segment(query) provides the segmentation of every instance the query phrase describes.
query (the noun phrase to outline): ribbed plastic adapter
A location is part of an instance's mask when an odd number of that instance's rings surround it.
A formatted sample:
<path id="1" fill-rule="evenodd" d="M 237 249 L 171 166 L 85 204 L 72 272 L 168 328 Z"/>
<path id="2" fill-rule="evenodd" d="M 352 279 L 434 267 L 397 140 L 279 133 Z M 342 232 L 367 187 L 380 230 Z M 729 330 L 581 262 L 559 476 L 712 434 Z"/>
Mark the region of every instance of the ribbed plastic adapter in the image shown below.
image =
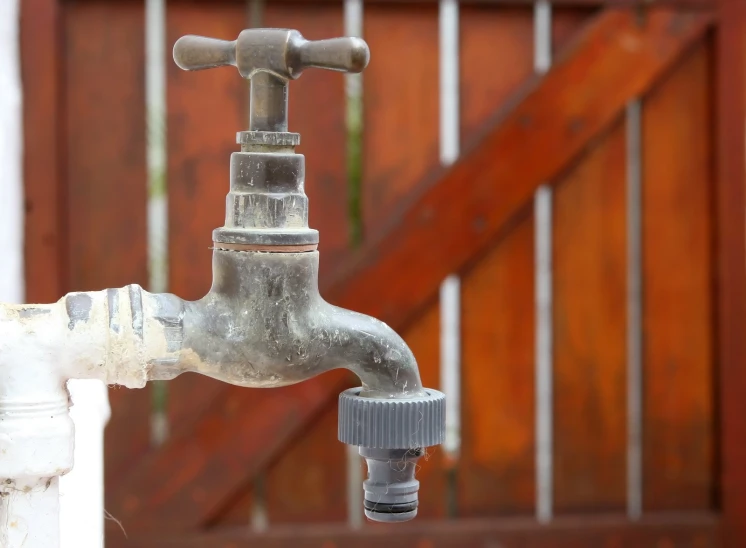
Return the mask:
<path id="1" fill-rule="evenodd" d="M 433 446 L 443 443 L 445 436 L 445 394 L 431 389 L 424 389 L 426 396 L 401 399 L 368 398 L 360 396 L 361 387 L 345 390 L 339 395 L 338 437 L 341 442 L 362 447 L 382 449 L 409 449 Z"/>

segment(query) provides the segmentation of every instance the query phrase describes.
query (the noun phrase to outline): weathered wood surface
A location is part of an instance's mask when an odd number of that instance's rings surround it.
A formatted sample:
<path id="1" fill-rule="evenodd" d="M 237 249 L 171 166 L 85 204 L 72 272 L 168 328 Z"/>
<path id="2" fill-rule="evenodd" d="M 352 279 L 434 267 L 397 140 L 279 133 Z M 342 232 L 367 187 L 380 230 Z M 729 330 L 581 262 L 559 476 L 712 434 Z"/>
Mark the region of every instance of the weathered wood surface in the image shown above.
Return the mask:
<path id="1" fill-rule="evenodd" d="M 23 92 L 23 127 L 25 227 L 24 233 L 26 301 L 36 303 L 56 302 L 68 289 L 67 252 L 67 206 L 65 180 L 62 172 L 64 155 L 58 144 L 63 131 L 62 78 L 64 60 L 59 54 L 59 44 L 63 41 L 61 15 L 62 9 L 57 0 L 29 0 L 20 3 L 20 45 Z M 44 154 L 44 161 L 39 160 Z"/>
<path id="2" fill-rule="evenodd" d="M 711 134 L 711 48 L 704 41 L 643 98 L 643 146 L 643 263 L 644 402 L 643 407 L 644 507 L 645 511 L 704 509 L 713 508 L 715 452 L 715 379 L 714 318 L 713 173 L 714 150 Z"/>
<path id="3" fill-rule="evenodd" d="M 591 510 L 622 511 L 626 498 L 626 337 L 625 332 L 626 274 L 625 125 L 617 120 L 610 130 L 596 141 L 581 162 L 556 183 L 553 237 L 554 317 L 554 505 L 557 513 L 574 513 Z"/>
<path id="4" fill-rule="evenodd" d="M 719 486 L 723 513 L 723 535 L 729 548 L 743 545 L 746 538 L 746 469 L 741 465 L 746 459 L 746 355 L 746 339 L 742 325 L 746 314 L 746 235 L 743 227 L 746 222 L 746 178 L 744 173 L 746 142 L 744 122 L 746 113 L 746 3 L 719 0 L 719 23 L 715 47 L 715 129 L 714 134 L 717 150 L 715 165 L 716 186 L 715 203 L 717 218 L 715 247 L 717 255 L 714 266 L 717 270 L 716 288 L 717 366 L 720 420 L 719 430 L 720 444 Z"/>

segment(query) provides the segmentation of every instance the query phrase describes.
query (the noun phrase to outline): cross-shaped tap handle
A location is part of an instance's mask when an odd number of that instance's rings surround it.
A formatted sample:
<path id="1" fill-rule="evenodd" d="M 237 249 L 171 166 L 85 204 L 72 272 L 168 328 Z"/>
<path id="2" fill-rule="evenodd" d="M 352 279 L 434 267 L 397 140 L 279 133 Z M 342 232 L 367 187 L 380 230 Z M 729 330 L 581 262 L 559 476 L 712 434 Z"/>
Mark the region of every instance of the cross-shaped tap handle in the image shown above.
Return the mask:
<path id="1" fill-rule="evenodd" d="M 230 41 L 191 35 L 184 36 L 175 43 L 173 53 L 176 64 L 184 70 L 199 70 L 221 66 L 232 65 L 237 67 L 242 77 L 251 78 L 258 72 L 265 71 L 286 79 L 296 79 L 304 69 L 313 67 L 345 72 L 361 72 L 367 65 L 369 58 L 369 50 L 367 45 L 361 38 L 345 37 L 314 41 L 306 40 L 298 31 L 285 29 L 248 29 L 241 32 L 236 40 Z"/>
<path id="2" fill-rule="evenodd" d="M 306 40 L 298 31 L 285 29 L 248 29 L 241 32 L 236 40 L 230 41 L 191 35 L 181 37 L 174 45 L 173 56 L 176 63 L 180 68 L 191 71 L 231 65 L 236 66 L 241 76 L 251 80 L 250 131 L 287 132 L 287 84 L 289 80 L 298 78 L 304 69 L 312 67 L 344 72 L 360 72 L 367 66 L 370 56 L 367 44 L 361 38 L 345 37 L 314 41 Z"/>

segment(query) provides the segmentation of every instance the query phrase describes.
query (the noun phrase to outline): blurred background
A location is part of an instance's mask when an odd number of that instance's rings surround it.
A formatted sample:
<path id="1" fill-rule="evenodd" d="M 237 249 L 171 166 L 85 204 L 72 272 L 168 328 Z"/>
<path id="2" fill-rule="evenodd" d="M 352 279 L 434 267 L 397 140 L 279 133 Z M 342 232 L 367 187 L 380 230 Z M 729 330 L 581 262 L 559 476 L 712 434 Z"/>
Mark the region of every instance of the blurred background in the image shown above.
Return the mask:
<path id="1" fill-rule="evenodd" d="M 336 440 L 337 394 L 357 380 L 334 374 L 293 387 L 264 391 L 230 387 L 205 377 L 188 375 L 141 390 L 109 388 L 112 412 L 105 439 L 106 506 L 108 546 L 253 546 L 628 546 L 720 546 L 724 537 L 745 546 L 731 507 L 746 508 L 746 489 L 723 490 L 721 455 L 744 456 L 740 441 L 730 454 L 721 433 L 718 381 L 733 378 L 717 360 L 743 366 L 738 330 L 742 277 L 743 65 L 739 2 L 700 0 L 634 3 L 585 0 L 465 2 L 224 0 L 20 0 L 20 52 L 24 113 L 23 209 L 19 193 L 5 187 L 5 220 L 25 237 L 23 265 L 6 262 L 3 278 L 31 302 L 53 302 L 67 292 L 135 284 L 197 300 L 210 288 L 211 230 L 222 225 L 235 134 L 248 126 L 248 84 L 231 69 L 184 73 L 171 62 L 172 43 L 186 33 L 233 40 L 244 27 L 288 27 L 312 40 L 349 34 L 364 37 L 371 49 L 371 64 L 361 76 L 310 70 L 290 86 L 290 130 L 301 133 L 312 227 L 320 230 L 321 290 L 333 303 L 379 316 L 406 338 L 418 360 L 425 385 L 442 389 L 449 397 L 448 440 L 422 460 L 419 517 L 413 523 L 389 528 L 365 522 L 362 510 L 363 462 Z M 718 277 L 733 264 L 734 277 Z"/>

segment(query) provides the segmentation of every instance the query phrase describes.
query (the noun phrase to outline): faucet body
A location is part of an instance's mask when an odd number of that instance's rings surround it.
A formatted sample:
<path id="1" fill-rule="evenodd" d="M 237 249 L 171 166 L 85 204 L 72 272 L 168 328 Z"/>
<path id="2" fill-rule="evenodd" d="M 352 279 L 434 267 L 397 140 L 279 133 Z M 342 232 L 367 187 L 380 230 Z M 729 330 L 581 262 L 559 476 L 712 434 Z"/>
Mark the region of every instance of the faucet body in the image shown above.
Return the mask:
<path id="1" fill-rule="evenodd" d="M 198 69 L 234 63 L 252 81 L 251 130 L 237 134 L 241 150 L 231 155 L 231 177 L 224 225 L 213 232 L 213 284 L 205 298 L 191 302 L 170 294 L 152 294 L 135 285 L 101 291 L 70 293 L 52 305 L 0 305 L 0 515 L 0 523 L 19 523 L 14 529 L 0 527 L 0 547 L 53 548 L 57 524 L 53 518 L 58 477 L 72 468 L 73 431 L 65 382 L 69 379 L 94 379 L 138 389 L 151 380 L 169 380 L 185 372 L 196 372 L 242 387 L 271 388 L 300 382 L 335 368 L 348 368 L 361 379 L 362 387 L 341 394 L 339 440 L 358 446 L 370 464 L 365 503 L 366 516 L 381 521 L 404 521 L 416 515 L 418 482 L 414 478 L 415 464 L 424 447 L 444 441 L 444 402 L 442 394 L 423 388 L 414 356 L 403 340 L 389 327 L 374 318 L 328 304 L 318 290 L 318 232 L 309 228 L 304 156 L 294 153 L 301 136 L 287 132 L 287 83 L 308 66 L 359 72 L 367 64 L 368 52 L 364 41 L 350 37 L 309 43 L 296 32 L 279 29 L 244 30 L 235 43 L 189 36 L 178 40 L 173 53 L 181 68 Z M 51 509 L 42 516 L 28 514 L 35 503 L 29 497 L 40 497 Z"/>
<path id="2" fill-rule="evenodd" d="M 401 338 L 385 324 L 373 318 L 333 306 L 323 300 L 318 289 L 318 252 L 276 253 L 217 249 L 213 250 L 213 285 L 206 297 L 194 302 L 183 301 L 172 295 L 147 295 L 156 305 L 171 351 L 165 356 L 153 359 L 148 370 L 148 380 L 168 380 L 184 372 L 197 372 L 238 386 L 270 388 L 301 382 L 332 369 L 347 368 L 362 379 L 365 394 L 377 397 L 400 397 L 421 393 L 422 388 L 416 362 L 410 350 Z"/>

